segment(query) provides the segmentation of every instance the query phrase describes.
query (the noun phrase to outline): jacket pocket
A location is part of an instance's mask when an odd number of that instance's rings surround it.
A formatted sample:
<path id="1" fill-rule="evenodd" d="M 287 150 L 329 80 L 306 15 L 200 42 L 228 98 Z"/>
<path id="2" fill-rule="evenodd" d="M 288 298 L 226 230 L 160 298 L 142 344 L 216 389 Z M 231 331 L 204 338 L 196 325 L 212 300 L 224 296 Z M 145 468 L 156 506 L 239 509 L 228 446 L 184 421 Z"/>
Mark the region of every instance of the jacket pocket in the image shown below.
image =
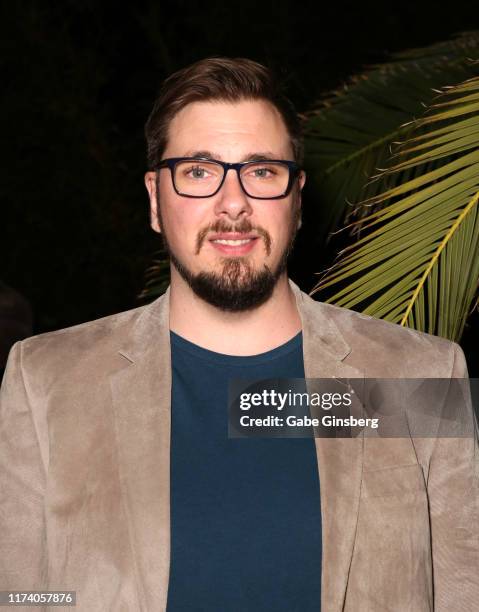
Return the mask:
<path id="1" fill-rule="evenodd" d="M 411 465 L 401 466 L 390 468 L 370 470 L 363 473 L 361 498 L 369 498 L 389 496 L 402 496 L 409 493 L 413 494 L 416 493 L 425 492 L 426 488 L 422 470 L 419 464 L 413 464 Z"/>

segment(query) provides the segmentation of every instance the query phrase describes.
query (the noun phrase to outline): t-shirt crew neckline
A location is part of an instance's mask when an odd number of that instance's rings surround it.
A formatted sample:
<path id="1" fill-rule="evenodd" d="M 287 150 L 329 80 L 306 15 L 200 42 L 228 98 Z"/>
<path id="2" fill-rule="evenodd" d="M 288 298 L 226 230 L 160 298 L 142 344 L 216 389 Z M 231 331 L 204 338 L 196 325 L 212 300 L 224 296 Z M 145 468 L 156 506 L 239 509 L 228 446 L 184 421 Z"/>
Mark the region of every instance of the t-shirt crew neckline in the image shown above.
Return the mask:
<path id="1" fill-rule="evenodd" d="M 209 350 L 190 341 L 170 330 L 170 337 L 171 343 L 174 347 L 187 352 L 198 358 L 211 362 L 226 365 L 241 366 L 269 362 L 273 359 L 280 358 L 291 352 L 296 350 L 302 345 L 302 329 L 297 334 L 285 343 L 268 351 L 254 355 L 250 355 L 242 356 L 225 354 Z"/>

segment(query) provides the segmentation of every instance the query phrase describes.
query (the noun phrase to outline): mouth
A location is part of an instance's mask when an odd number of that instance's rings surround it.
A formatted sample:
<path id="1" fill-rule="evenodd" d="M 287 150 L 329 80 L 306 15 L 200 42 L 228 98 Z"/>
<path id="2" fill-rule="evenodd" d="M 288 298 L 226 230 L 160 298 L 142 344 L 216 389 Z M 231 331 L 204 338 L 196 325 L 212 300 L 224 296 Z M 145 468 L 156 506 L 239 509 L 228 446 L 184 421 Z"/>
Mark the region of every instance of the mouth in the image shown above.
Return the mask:
<path id="1" fill-rule="evenodd" d="M 218 234 L 212 237 L 209 241 L 215 249 L 223 254 L 230 255 L 244 255 L 250 252 L 254 247 L 259 238 L 257 235 L 249 235 L 229 233 L 224 234 Z"/>

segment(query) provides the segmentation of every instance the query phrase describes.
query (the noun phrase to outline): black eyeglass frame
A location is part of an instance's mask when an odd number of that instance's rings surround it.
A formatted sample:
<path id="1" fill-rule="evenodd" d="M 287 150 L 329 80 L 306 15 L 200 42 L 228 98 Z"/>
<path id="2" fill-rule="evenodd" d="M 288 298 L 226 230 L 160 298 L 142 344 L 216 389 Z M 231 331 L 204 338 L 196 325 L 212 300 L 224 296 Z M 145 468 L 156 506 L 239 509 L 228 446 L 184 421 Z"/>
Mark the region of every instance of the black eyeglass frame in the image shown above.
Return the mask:
<path id="1" fill-rule="evenodd" d="M 282 199 L 288 196 L 292 188 L 295 179 L 300 173 L 302 169 L 296 162 L 289 160 L 267 159 L 233 163 L 225 162 L 211 158 L 195 157 L 175 157 L 161 160 L 155 169 L 156 171 L 167 166 L 170 170 L 172 182 L 175 192 L 179 195 L 184 197 L 199 198 L 207 198 L 212 197 L 219 192 L 224 182 L 229 169 L 234 169 L 236 171 L 240 185 L 244 193 L 249 197 L 262 200 L 271 200 Z M 190 161 L 211 162 L 222 166 L 224 171 L 222 180 L 215 192 L 207 196 L 191 195 L 180 192 L 177 188 L 175 182 L 175 165 L 183 161 Z M 250 165 L 261 163 L 281 163 L 287 165 L 289 170 L 289 180 L 285 191 L 278 196 L 270 197 L 262 197 L 250 195 L 246 190 L 241 179 L 240 171 L 244 167 Z"/>

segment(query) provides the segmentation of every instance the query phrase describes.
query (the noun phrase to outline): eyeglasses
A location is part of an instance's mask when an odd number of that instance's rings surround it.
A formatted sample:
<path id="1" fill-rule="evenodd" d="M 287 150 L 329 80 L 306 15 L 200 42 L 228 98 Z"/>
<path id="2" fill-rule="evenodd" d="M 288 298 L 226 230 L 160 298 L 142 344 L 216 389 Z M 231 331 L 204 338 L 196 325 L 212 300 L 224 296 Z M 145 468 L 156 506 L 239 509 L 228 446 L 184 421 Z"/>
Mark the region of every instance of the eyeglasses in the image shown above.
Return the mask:
<path id="1" fill-rule="evenodd" d="M 236 171 L 243 191 L 247 196 L 258 199 L 278 199 L 286 197 L 290 192 L 295 178 L 300 173 L 301 169 L 295 162 L 287 160 L 252 161 L 235 163 L 229 163 L 207 158 L 177 157 L 162 160 L 158 165 L 158 169 L 165 167 L 170 169 L 174 189 L 178 195 L 196 198 L 204 198 L 213 196 L 220 190 L 223 184 L 228 170 L 232 169 Z"/>

